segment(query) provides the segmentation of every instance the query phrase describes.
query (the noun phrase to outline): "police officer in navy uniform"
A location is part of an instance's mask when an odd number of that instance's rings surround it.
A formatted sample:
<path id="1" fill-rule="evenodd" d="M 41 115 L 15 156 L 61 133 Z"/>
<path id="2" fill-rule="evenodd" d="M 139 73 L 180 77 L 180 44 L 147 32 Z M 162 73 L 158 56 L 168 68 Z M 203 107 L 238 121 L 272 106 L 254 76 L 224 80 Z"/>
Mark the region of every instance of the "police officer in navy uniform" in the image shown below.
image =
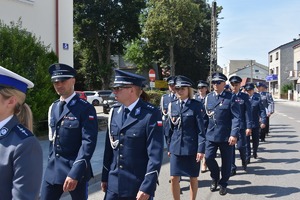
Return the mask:
<path id="1" fill-rule="evenodd" d="M 262 142 L 265 142 L 265 138 L 267 134 L 268 136 L 269 130 L 269 125 L 270 117 L 274 112 L 274 101 L 271 94 L 268 92 L 267 91 L 267 85 L 263 83 L 259 82 L 258 81 L 257 85 L 256 85 L 261 98 L 261 100 L 265 108 L 267 116 L 266 123 L 266 127 L 261 129 L 260 132 L 260 138 Z"/>
<path id="2" fill-rule="evenodd" d="M 168 104 L 173 101 L 178 99 L 177 98 L 175 88 L 175 76 L 171 76 L 167 78 L 168 87 L 169 89 L 169 93 L 165 94 L 161 97 L 160 106 L 160 107 L 162 114 L 163 128 L 164 126 L 163 131 L 166 139 L 166 143 L 169 143 L 169 141 L 167 141 L 169 131 L 168 114 Z"/>
<path id="3" fill-rule="evenodd" d="M 198 188 L 198 178 L 200 170 L 200 162 L 204 156 L 205 150 L 205 133 L 202 113 L 204 109 L 202 103 L 192 98 L 194 93 L 192 88 L 193 82 L 187 77 L 179 75 L 180 76 L 176 76 L 175 83 L 176 93 L 179 100 L 169 103 L 168 110 L 170 128 L 169 141 L 170 141 L 168 153 L 170 157 L 171 188 L 174 199 L 180 199 L 180 186 L 179 184 L 180 176 L 186 176 L 190 178 L 190 199 L 196 199 Z"/>
<path id="4" fill-rule="evenodd" d="M 220 188 L 219 193 L 221 195 L 226 195 L 228 182 L 230 176 L 232 159 L 232 153 L 234 145 L 236 144 L 239 133 L 240 117 L 240 112 L 239 105 L 236 101 L 236 96 L 231 93 L 224 90 L 225 82 L 227 78 L 224 74 L 220 73 L 214 73 L 212 76 L 212 82 L 214 91 L 208 94 L 205 100 L 205 107 L 207 114 L 209 117 L 209 122 L 206 134 L 206 148 L 205 153 L 206 163 L 211 173 L 212 182 L 210 188 L 211 191 L 216 191 L 219 184 Z M 222 176 L 220 180 L 220 170 L 218 164 L 216 160 L 216 155 L 218 148 L 221 153 L 222 170 L 221 171 Z"/>
<path id="5" fill-rule="evenodd" d="M 140 98 L 142 82 L 146 79 L 142 76 L 116 69 L 113 90 L 115 97 L 119 104 L 114 105 L 110 112 L 108 120 L 108 126 L 105 145 L 102 174 L 102 182 L 101 186 L 103 191 L 106 192 L 104 200 L 140 200 L 153 199 L 162 162 L 163 155 L 164 141 L 161 111 L 150 103 L 144 101 Z"/>
<path id="6" fill-rule="evenodd" d="M 8 200 L 12 199 L 29 200 L 36 200 L 39 198 L 39 194 L 42 177 L 43 167 L 42 149 L 38 141 L 34 136 L 32 132 L 32 113 L 29 107 L 25 102 L 26 94 L 28 88 L 32 88 L 34 85 L 31 81 L 5 68 L 0 67 L 0 153 L 1 157 L 0 162 L 0 199 Z M 26 116 L 27 120 L 23 121 L 23 117 L 19 116 Z"/>
<path id="7" fill-rule="evenodd" d="M 90 160 L 94 152 L 97 140 L 98 128 L 97 118 L 95 108 L 85 100 L 79 98 L 74 91 L 75 77 L 76 73 L 75 69 L 70 66 L 65 64 L 58 63 L 50 66 L 49 71 L 55 89 L 58 95 L 60 95 L 60 99 L 55 101 L 49 108 L 49 141 L 50 139 L 48 162 L 45 172 L 41 195 L 41 200 L 55 200 L 60 198 L 63 192 L 69 192 L 73 200 L 82 200 L 87 199 L 88 191 L 88 181 L 93 175 Z"/>
<path id="8" fill-rule="evenodd" d="M 266 115 L 266 111 L 264 107 L 263 103 L 260 97 L 260 95 L 256 95 L 254 91 L 254 84 L 252 83 L 246 83 L 245 88 L 246 93 L 248 93 L 250 100 L 251 108 L 251 112 L 253 120 L 252 127 L 252 134 L 251 134 L 253 146 L 253 156 L 256 160 L 257 158 L 257 154 L 259 143 L 259 129 L 261 128 L 265 128 L 266 120 L 267 116 Z M 247 152 L 247 160 L 246 158 L 247 163 L 250 163 L 251 153 L 250 138 L 250 134 L 247 134 L 247 146 L 246 144 Z"/>
<path id="9" fill-rule="evenodd" d="M 204 108 L 205 98 L 209 92 L 208 90 L 209 86 L 208 82 L 207 82 L 203 80 L 199 80 L 197 86 L 198 92 L 194 95 L 194 99 L 195 99 L 201 102 Z M 204 123 L 205 133 L 208 125 L 208 117 L 206 113 L 205 109 L 202 110 L 202 112 Z M 203 173 L 207 172 L 207 168 L 205 160 L 205 156 L 202 160 L 201 165 L 201 172 Z"/>
<path id="10" fill-rule="evenodd" d="M 252 122 L 251 105 L 249 99 L 249 95 L 243 92 L 240 92 L 241 83 L 242 81 L 241 77 L 237 76 L 231 76 L 229 80 L 231 87 L 232 93 L 236 96 L 236 100 L 240 106 L 240 111 L 241 115 L 240 122 L 240 131 L 237 144 L 237 147 L 239 151 L 242 162 L 243 169 L 246 170 L 247 166 L 246 157 L 246 134 L 249 135 L 251 134 Z M 235 148 L 233 148 L 233 155 L 231 171 L 231 176 L 235 175 L 236 173 L 237 167 L 235 164 Z"/>

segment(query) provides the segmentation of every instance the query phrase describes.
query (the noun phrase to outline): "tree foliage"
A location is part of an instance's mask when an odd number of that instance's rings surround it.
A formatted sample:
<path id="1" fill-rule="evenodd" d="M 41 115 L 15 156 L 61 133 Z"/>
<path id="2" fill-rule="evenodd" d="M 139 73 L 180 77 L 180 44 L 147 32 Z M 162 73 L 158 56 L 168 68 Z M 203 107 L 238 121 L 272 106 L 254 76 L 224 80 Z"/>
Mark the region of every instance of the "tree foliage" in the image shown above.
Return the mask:
<path id="1" fill-rule="evenodd" d="M 174 49 L 175 45 L 183 48 L 192 45 L 192 40 L 191 36 L 195 29 L 201 19 L 201 13 L 199 10 L 199 5 L 195 3 L 191 0 L 163 0 L 159 1 L 153 0 L 149 0 L 149 11 L 147 20 L 145 24 L 145 29 L 144 34 L 145 38 L 147 38 L 149 46 L 167 46 L 169 49 L 169 57 L 171 68 L 171 75 L 175 75 L 175 66 Z"/>
<path id="2" fill-rule="evenodd" d="M 57 57 L 52 50 L 51 52 L 49 46 L 46 46 L 37 38 L 33 34 L 22 28 L 21 19 L 17 22 L 12 22 L 9 26 L 0 21 L 0 65 L 31 80 L 35 84 L 34 88 L 29 90 L 27 94 L 26 103 L 31 107 L 34 118 L 34 123 L 36 126 L 39 122 L 47 119 L 48 108 L 57 97 L 53 89 L 48 71 L 48 66 L 57 61 Z"/>
<path id="3" fill-rule="evenodd" d="M 79 48 L 74 49 L 80 51 L 76 53 L 77 59 L 77 67 L 85 69 L 86 80 L 91 79 L 96 82 L 97 86 L 96 86 L 91 82 L 91 87 L 99 87 L 99 85 L 106 89 L 109 85 L 112 72 L 113 63 L 111 63 L 111 55 L 118 55 L 123 54 L 126 42 L 136 39 L 141 32 L 139 21 L 139 16 L 142 8 L 145 8 L 145 0 L 86 0 L 84 1 L 74 0 L 74 31 L 75 39 L 78 44 Z"/>

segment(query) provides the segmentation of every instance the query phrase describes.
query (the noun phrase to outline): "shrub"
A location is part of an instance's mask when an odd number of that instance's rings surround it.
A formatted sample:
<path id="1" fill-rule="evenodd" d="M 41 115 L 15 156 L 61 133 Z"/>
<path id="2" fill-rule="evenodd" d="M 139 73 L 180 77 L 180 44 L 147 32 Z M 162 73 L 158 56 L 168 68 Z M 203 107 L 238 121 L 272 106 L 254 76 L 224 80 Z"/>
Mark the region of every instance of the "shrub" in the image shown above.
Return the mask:
<path id="1" fill-rule="evenodd" d="M 287 84 L 284 84 L 281 89 L 282 93 L 283 93 L 287 94 L 288 92 L 288 90 L 293 90 L 293 84 L 291 83 Z"/>
<path id="2" fill-rule="evenodd" d="M 35 127 L 34 132 L 36 135 L 40 135 L 47 131 L 47 128 L 41 128 L 41 122 L 45 122 L 47 118 L 48 109 L 51 104 L 57 97 L 51 83 L 49 74 L 48 73 L 48 69 L 49 65 L 57 61 L 57 57 L 54 52 L 49 50 L 50 48 L 46 46 L 31 33 L 22 28 L 20 19 L 17 23 L 11 22 L 10 26 L 6 25 L 0 21 L 0 61 L 0 65 L 31 80 L 35 84 L 34 88 L 29 90 L 27 94 L 26 103 L 30 106 L 33 113 Z"/>

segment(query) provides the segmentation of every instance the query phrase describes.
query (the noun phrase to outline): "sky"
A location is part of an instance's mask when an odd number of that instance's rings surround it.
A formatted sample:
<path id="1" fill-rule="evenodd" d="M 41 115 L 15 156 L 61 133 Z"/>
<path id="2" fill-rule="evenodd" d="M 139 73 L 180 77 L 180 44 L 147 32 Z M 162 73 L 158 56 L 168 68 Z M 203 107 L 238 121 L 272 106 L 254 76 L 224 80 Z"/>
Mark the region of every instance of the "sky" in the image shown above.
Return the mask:
<path id="1" fill-rule="evenodd" d="M 219 24 L 218 29 L 219 34 L 217 42 L 218 64 L 221 68 L 228 66 L 230 60 L 254 60 L 259 63 L 268 66 L 268 52 L 282 45 L 292 41 L 295 38 L 300 38 L 300 0 L 216 0 L 218 6 L 223 6 L 223 11 L 219 14 L 219 18 L 225 18 L 223 19 L 218 19 Z M 207 1 L 211 6 L 212 0 Z"/>

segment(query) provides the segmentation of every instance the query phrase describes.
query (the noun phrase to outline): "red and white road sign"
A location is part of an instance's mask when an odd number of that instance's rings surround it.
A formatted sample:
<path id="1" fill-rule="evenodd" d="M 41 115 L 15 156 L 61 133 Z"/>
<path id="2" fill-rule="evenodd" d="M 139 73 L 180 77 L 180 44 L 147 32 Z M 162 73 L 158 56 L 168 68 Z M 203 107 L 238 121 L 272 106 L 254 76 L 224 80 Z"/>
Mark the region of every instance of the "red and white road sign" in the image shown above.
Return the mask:
<path id="1" fill-rule="evenodd" d="M 149 72 L 149 78 L 151 82 L 154 82 L 156 78 L 155 71 L 154 69 L 150 69 Z"/>

